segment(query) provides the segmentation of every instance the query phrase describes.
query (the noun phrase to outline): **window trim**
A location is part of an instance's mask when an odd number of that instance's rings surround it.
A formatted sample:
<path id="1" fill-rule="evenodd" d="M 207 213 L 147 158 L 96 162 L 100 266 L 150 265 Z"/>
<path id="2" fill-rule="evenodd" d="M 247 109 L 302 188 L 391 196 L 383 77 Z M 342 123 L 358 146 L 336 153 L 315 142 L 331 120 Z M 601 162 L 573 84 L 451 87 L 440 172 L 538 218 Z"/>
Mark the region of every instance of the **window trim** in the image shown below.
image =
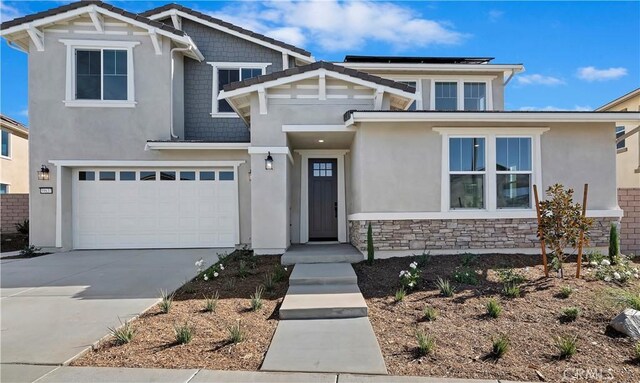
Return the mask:
<path id="1" fill-rule="evenodd" d="M 4 185 L 5 187 L 5 191 L 4 193 L 0 193 L 1 194 L 10 194 L 10 188 L 11 184 L 2 182 L 1 184 L 0 182 L 0 185 Z"/>
<path id="2" fill-rule="evenodd" d="M 442 139 L 441 178 L 441 213 L 448 214 L 458 214 L 462 213 L 472 218 L 476 217 L 481 218 L 487 215 L 504 214 L 508 215 L 514 212 L 523 212 L 532 211 L 536 208 L 532 202 L 530 208 L 497 208 L 496 138 L 515 137 L 526 137 L 531 138 L 531 153 L 532 157 L 531 186 L 536 185 L 542 190 L 541 136 L 550 128 L 534 127 L 529 128 L 517 127 L 503 127 L 499 128 L 491 127 L 463 128 L 447 127 L 436 127 L 432 129 L 440 134 Z M 449 138 L 462 137 L 485 137 L 485 181 L 486 185 L 484 193 L 485 199 L 485 209 L 450 209 L 449 160 Z"/>
<path id="3" fill-rule="evenodd" d="M 6 132 L 7 134 L 7 152 L 8 152 L 6 156 L 1 154 L 1 151 L 0 154 L 0 158 L 11 160 L 12 158 L 12 135 L 11 131 L 3 129 L 2 128 L 1 132 Z M 0 137 L 0 145 L 1 143 L 1 135 Z"/>
<path id="4" fill-rule="evenodd" d="M 66 83 L 64 104 L 68 107 L 124 107 L 133 108 L 137 104 L 135 100 L 134 75 L 135 77 L 134 68 L 133 48 L 141 43 L 139 41 L 81 40 L 60 39 L 59 41 L 66 45 L 67 50 L 66 67 Z M 75 54 L 76 50 L 98 50 L 103 51 L 106 49 L 127 50 L 127 100 L 78 100 L 75 98 L 76 66 Z M 103 64 L 101 60 L 101 78 Z"/>
<path id="5" fill-rule="evenodd" d="M 429 109 L 435 111 L 436 100 L 435 99 L 435 84 L 439 82 L 453 82 L 457 83 L 457 111 L 464 111 L 464 83 L 484 83 L 486 91 L 486 107 L 484 111 L 493 111 L 493 100 L 492 81 L 497 77 L 493 76 L 466 76 L 462 77 L 442 76 L 430 76 L 430 101 Z"/>
<path id="6" fill-rule="evenodd" d="M 494 196 L 497 211 L 506 210 L 530 210 L 535 207 L 534 198 L 532 189 L 536 179 L 534 177 L 534 161 L 535 157 L 534 152 L 534 143 L 535 137 L 531 134 L 508 134 L 496 134 L 494 137 L 494 158 L 495 160 L 493 165 L 494 179 Z M 495 158 L 497 153 L 497 138 L 527 138 L 531 139 L 531 170 L 520 170 L 516 171 L 504 170 L 497 170 L 497 158 Z M 531 184 L 530 186 L 529 203 L 530 208 L 510 207 L 497 207 L 497 175 L 529 175 Z M 542 185 L 539 182 L 538 185 Z"/>
<path id="7" fill-rule="evenodd" d="M 448 211 L 482 211 L 487 209 L 488 203 L 488 187 L 485 187 L 483 191 L 483 208 L 451 208 L 450 203 L 450 189 L 451 175 L 482 175 L 484 184 L 487 185 L 489 177 L 488 163 L 489 159 L 488 147 L 489 139 L 487 135 L 482 133 L 474 134 L 470 133 L 468 134 L 452 134 L 447 137 L 447 184 L 448 182 L 447 191 L 448 195 L 447 198 L 449 205 L 447 205 Z M 450 171 L 449 145 L 452 138 L 480 138 L 484 139 L 484 154 L 485 170 L 479 171 Z"/>
<path id="8" fill-rule="evenodd" d="M 239 69 L 241 74 L 242 69 L 262 69 L 262 75 L 266 75 L 266 68 L 273 63 L 253 62 L 207 62 L 207 64 L 211 65 L 213 70 L 212 81 L 212 107 L 210 115 L 214 118 L 239 118 L 238 114 L 234 112 L 218 112 L 218 97 L 219 93 L 218 86 L 219 82 L 218 75 L 218 69 Z"/>

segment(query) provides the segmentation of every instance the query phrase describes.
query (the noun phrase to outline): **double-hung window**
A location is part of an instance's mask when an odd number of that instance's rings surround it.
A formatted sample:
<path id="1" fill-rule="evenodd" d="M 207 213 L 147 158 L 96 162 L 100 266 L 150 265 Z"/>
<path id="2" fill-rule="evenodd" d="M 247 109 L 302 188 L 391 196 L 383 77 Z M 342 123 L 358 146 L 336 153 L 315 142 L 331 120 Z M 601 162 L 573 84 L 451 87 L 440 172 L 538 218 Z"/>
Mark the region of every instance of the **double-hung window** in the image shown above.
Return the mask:
<path id="1" fill-rule="evenodd" d="M 1 156 L 4 157 L 9 158 L 11 153 L 10 148 L 10 139 L 11 134 L 7 131 L 3 130 L 1 132 L 0 144 L 1 142 Z"/>
<path id="2" fill-rule="evenodd" d="M 540 138 L 547 128 L 525 128 L 513 134 L 504 134 L 506 129 L 498 128 L 435 128 L 443 137 L 442 211 L 472 210 L 494 212 L 518 209 L 532 209 L 532 189 L 534 184 L 541 185 L 540 160 L 541 155 Z"/>
<path id="3" fill-rule="evenodd" d="M 484 111 L 493 109 L 491 85 L 491 78 L 481 79 L 471 79 L 467 80 L 461 79 L 433 79 L 431 83 L 431 102 L 430 109 L 438 111 Z"/>
<path id="4" fill-rule="evenodd" d="M 219 93 L 223 90 L 224 86 L 231 83 L 245 80 L 265 74 L 267 66 L 271 65 L 271 63 L 237 63 L 215 62 L 209 62 L 213 67 L 213 94 L 212 111 L 211 115 L 214 117 L 237 117 L 227 100 L 218 100 Z"/>
<path id="5" fill-rule="evenodd" d="M 108 107 L 135 107 L 134 93 L 133 47 L 141 43 L 134 41 L 109 41 L 87 40 L 70 40 L 64 39 L 60 41 L 67 45 L 67 77 L 65 106 Z"/>
<path id="6" fill-rule="evenodd" d="M 449 140 L 449 173 L 450 195 L 450 209 L 483 209 L 485 206 L 484 195 L 486 170 L 485 141 L 485 137 L 451 137 Z"/>

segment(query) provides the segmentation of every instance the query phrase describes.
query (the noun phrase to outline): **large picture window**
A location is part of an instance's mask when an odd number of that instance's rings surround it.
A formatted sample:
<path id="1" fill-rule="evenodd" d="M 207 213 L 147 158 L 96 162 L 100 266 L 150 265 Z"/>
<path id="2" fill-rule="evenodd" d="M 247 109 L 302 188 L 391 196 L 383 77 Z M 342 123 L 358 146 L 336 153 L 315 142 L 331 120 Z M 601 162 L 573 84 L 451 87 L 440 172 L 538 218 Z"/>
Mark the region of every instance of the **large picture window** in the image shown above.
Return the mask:
<path id="1" fill-rule="evenodd" d="M 483 209 L 485 206 L 484 195 L 486 166 L 485 149 L 485 138 L 479 137 L 466 137 L 462 138 L 449 138 L 449 145 L 450 199 L 450 209 Z"/>
<path id="2" fill-rule="evenodd" d="M 208 63 L 213 66 L 213 89 L 212 116 L 217 117 L 237 117 L 227 100 L 218 100 L 218 95 L 223 89 L 225 85 L 235 82 L 245 80 L 265 74 L 266 74 L 266 68 L 270 63 Z"/>

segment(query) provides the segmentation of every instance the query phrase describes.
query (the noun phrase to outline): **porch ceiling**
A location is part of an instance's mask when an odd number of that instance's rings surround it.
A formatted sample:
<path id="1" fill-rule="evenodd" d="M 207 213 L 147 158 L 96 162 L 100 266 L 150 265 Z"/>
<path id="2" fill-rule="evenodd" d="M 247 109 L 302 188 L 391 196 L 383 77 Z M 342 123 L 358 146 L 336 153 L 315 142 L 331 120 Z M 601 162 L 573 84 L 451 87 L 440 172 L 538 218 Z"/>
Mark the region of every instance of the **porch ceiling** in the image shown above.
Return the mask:
<path id="1" fill-rule="evenodd" d="M 355 135 L 355 131 L 335 132 L 288 132 L 287 135 L 289 140 L 290 146 L 293 150 L 300 149 L 349 149 Z"/>

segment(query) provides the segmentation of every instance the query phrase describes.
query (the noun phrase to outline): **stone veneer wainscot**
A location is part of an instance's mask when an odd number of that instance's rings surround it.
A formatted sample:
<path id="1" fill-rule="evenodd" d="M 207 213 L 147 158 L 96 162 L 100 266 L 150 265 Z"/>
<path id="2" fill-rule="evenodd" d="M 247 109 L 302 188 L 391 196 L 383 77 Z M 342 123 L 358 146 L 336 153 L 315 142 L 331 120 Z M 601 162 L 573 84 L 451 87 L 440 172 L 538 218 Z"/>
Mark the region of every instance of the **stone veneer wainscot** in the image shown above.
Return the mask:
<path id="1" fill-rule="evenodd" d="M 350 243 L 361 251 L 366 251 L 367 227 L 371 221 L 374 246 L 376 250 L 386 251 L 417 250 L 443 250 L 537 248 L 539 244 L 536 234 L 537 226 L 537 219 L 457 219 L 445 220 L 436 219 L 432 220 L 393 220 L 349 221 L 349 228 Z M 610 222 L 617 222 L 617 218 L 595 218 L 594 223 L 590 231 L 590 247 L 607 247 Z"/>

